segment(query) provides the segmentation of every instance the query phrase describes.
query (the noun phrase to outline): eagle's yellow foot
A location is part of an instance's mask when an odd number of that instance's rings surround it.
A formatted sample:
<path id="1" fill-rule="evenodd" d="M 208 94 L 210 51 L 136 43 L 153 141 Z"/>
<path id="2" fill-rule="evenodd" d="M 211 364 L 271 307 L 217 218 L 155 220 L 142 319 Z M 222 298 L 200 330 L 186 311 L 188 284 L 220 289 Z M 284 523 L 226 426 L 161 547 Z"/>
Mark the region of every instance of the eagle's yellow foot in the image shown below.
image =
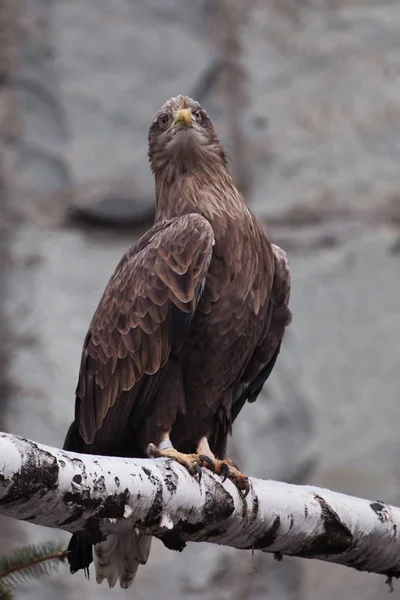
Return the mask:
<path id="1" fill-rule="evenodd" d="M 198 481 L 201 482 L 202 472 L 199 463 L 199 454 L 186 454 L 179 452 L 171 446 L 164 449 L 160 449 L 150 442 L 147 449 L 147 455 L 151 458 L 155 458 L 164 457 L 173 459 L 186 468 L 189 472 L 191 474 L 198 477 Z"/>
<path id="2" fill-rule="evenodd" d="M 163 433 L 161 437 L 161 441 L 158 447 L 151 443 L 148 445 L 147 454 L 149 458 L 157 458 L 161 457 L 168 458 L 175 460 L 186 468 L 190 474 L 198 477 L 198 481 L 201 481 L 202 475 L 201 466 L 205 467 L 218 475 L 222 476 L 224 482 L 228 478 L 233 482 L 241 493 L 243 497 L 246 497 L 250 489 L 248 477 L 239 471 L 237 467 L 231 459 L 227 458 L 223 460 L 216 459 L 210 448 L 206 437 L 202 438 L 199 442 L 196 449 L 198 453 L 192 454 L 185 454 L 178 451 L 173 447 L 169 437 L 169 433 Z"/>
<path id="3" fill-rule="evenodd" d="M 227 458 L 223 460 L 219 460 L 208 455 L 200 455 L 198 457 L 200 462 L 214 472 L 222 477 L 223 482 L 228 478 L 233 482 L 242 494 L 243 498 L 247 496 L 250 490 L 250 487 L 248 477 L 239 471 L 237 467 L 231 459 Z"/>

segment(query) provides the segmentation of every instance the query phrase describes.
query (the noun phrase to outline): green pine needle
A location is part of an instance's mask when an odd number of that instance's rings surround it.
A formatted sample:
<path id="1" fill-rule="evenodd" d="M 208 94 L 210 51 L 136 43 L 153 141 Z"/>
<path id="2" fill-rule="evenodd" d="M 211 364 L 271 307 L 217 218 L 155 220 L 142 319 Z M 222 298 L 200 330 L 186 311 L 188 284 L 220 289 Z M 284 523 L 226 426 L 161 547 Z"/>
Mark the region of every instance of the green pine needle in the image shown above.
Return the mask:
<path id="1" fill-rule="evenodd" d="M 58 570 L 60 563 L 64 562 L 67 556 L 67 551 L 62 544 L 52 542 L 48 542 L 43 544 L 31 545 L 22 548 L 7 556 L 0 556 L 0 600 L 10 600 L 13 598 L 10 588 L 20 584 L 26 584 L 33 579 L 38 579 L 45 575 L 49 575 Z"/>
<path id="2" fill-rule="evenodd" d="M 2 584 L 0 584 L 0 600 L 14 600 L 14 596 L 10 588 Z"/>

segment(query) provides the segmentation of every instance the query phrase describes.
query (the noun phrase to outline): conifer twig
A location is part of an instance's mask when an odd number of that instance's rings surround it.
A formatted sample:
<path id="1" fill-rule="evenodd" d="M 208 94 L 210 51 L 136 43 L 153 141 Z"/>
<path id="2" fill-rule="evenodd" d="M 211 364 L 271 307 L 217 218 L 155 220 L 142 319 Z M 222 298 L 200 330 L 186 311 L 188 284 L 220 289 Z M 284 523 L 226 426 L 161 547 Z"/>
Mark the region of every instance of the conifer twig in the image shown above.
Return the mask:
<path id="1" fill-rule="evenodd" d="M 35 545 L 30 545 L 19 549 L 8 555 L 0 556 L 0 583 L 6 586 L 12 586 L 15 584 L 27 582 L 31 578 L 37 579 L 45 574 L 49 574 L 54 570 L 58 568 L 59 564 L 65 561 L 67 556 L 67 550 L 63 545 L 50 542 L 45 544 Z"/>

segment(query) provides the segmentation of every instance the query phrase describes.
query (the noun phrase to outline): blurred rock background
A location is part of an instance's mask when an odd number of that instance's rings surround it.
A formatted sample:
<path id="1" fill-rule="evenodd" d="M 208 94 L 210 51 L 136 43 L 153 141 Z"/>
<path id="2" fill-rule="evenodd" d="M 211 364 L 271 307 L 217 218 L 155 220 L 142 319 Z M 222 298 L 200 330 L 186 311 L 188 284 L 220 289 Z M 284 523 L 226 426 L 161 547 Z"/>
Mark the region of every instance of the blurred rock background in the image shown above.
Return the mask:
<path id="1" fill-rule="evenodd" d="M 0 420 L 2 429 L 59 447 L 72 417 L 82 340 L 107 279 L 124 251 L 152 221 L 153 183 L 147 163 L 147 129 L 155 110 L 171 95 L 190 93 L 205 105 L 231 155 L 231 170 L 273 240 L 287 250 L 292 266 L 294 319 L 277 368 L 262 399 L 245 409 L 235 428 L 232 450 L 248 473 L 260 477 L 312 483 L 400 505 L 400 472 L 398 339 L 400 335 L 400 219 L 399 186 L 400 128 L 400 1 L 393 0 L 122 0 L 0 0 Z M 20 599 L 135 598 L 294 600 L 378 599 L 387 593 L 382 578 L 323 563 L 284 559 L 280 564 L 265 556 L 236 551 L 196 544 L 178 556 L 155 542 L 149 563 L 127 593 L 102 587 L 67 572 L 17 593 Z M 1 552 L 30 541 L 55 539 L 63 534 L 2 519 Z"/>

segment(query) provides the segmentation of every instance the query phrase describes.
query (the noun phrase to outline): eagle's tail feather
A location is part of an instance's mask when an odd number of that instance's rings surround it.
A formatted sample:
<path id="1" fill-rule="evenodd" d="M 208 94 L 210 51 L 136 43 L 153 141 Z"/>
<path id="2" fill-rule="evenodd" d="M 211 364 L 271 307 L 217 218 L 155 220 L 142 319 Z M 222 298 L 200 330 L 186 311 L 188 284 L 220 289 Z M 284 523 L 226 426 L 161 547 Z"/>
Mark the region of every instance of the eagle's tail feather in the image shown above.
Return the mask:
<path id="1" fill-rule="evenodd" d="M 106 578 L 110 588 L 114 587 L 119 578 L 121 587 L 126 589 L 131 585 L 136 575 L 139 565 L 146 563 L 149 555 L 151 543 L 151 536 L 138 535 L 134 530 L 127 533 L 110 534 L 105 541 L 95 545 L 93 556 L 96 574 L 96 580 L 99 584 Z"/>
<path id="2" fill-rule="evenodd" d="M 89 543 L 84 541 L 79 538 L 74 534 L 71 538 L 68 547 L 68 552 L 67 556 L 70 567 L 71 573 L 75 573 L 82 568 L 85 572 L 85 574 L 88 578 L 89 567 L 93 559 L 92 556 L 92 545 Z"/>

